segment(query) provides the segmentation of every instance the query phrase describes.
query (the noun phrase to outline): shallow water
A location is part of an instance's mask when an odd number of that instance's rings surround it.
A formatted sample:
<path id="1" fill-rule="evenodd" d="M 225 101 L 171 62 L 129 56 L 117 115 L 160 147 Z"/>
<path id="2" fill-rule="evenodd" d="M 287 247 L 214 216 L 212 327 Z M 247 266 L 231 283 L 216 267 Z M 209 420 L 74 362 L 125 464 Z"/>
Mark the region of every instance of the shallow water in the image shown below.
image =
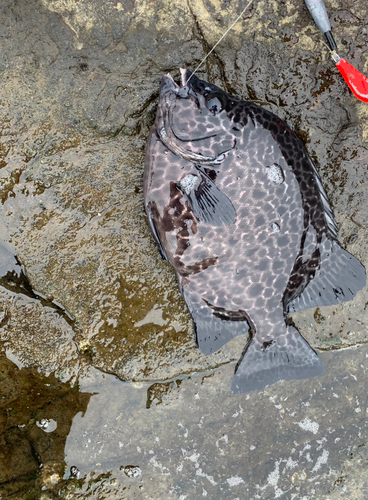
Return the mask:
<path id="1" fill-rule="evenodd" d="M 76 467 L 85 489 L 90 479 L 108 471 L 112 474 L 103 485 L 116 495 L 126 487 L 127 498 L 133 498 L 133 493 L 139 494 L 139 498 L 199 498 L 207 496 L 214 499 L 259 498 L 335 498 L 342 491 L 340 482 L 346 483 L 345 497 L 353 498 L 352 493 L 363 495 L 367 493 L 368 483 L 363 477 L 360 485 L 353 485 L 349 467 L 367 459 L 366 445 L 368 436 L 366 382 L 368 367 L 368 349 L 364 346 L 338 352 L 322 354 L 327 373 L 318 379 L 281 383 L 266 389 L 263 393 L 235 396 L 229 393 L 228 389 L 234 366 L 230 365 L 207 373 L 195 374 L 168 382 L 152 384 L 125 384 L 110 376 L 104 376 L 94 370 L 80 382 L 81 391 L 93 392 L 86 413 L 75 415 L 65 446 L 66 462 L 69 468 Z M 129 466 L 136 466 L 136 477 L 129 477 Z"/>
<path id="2" fill-rule="evenodd" d="M 0 6 L 0 201 L 0 244 L 6 247 L 0 267 L 0 426 L 0 494 L 3 499 L 108 498 L 178 499 L 191 498 L 310 499 L 366 498 L 366 368 L 368 332 L 367 290 L 361 291 L 353 302 L 335 307 L 321 308 L 293 316 L 294 323 L 312 346 L 320 350 L 327 373 L 318 379 L 278 384 L 258 394 L 234 396 L 230 392 L 230 380 L 247 338 L 238 338 L 214 356 L 203 357 L 195 346 L 191 323 L 171 268 L 161 259 L 149 231 L 143 207 L 142 179 L 145 143 L 153 121 L 161 76 L 169 71 L 178 78 L 180 66 L 194 67 L 242 9 L 241 2 L 123 2 L 40 0 L 34 2 L 4 0 Z M 325 47 L 302 2 L 258 1 L 198 74 L 229 91 L 263 105 L 283 118 L 303 139 L 320 172 L 339 224 L 340 242 L 367 266 L 368 262 L 368 134 L 366 105 L 354 100 L 330 60 Z M 329 4 L 333 31 L 341 53 L 360 70 L 368 74 L 367 30 L 368 21 L 364 1 Z"/>
<path id="3" fill-rule="evenodd" d="M 195 373 L 169 381 L 150 383 L 125 383 L 112 376 L 91 368 L 79 380 L 79 392 L 61 394 L 68 401 L 60 402 L 60 393 L 48 404 L 33 410 L 32 419 L 17 426 L 20 433 L 31 438 L 38 455 L 45 465 L 37 473 L 38 494 L 58 494 L 62 498 L 161 498 L 268 499 L 273 498 L 312 499 L 365 498 L 368 488 L 364 470 L 367 457 L 366 447 L 368 438 L 366 380 L 368 368 L 368 347 L 357 346 L 340 351 L 320 354 L 327 370 L 325 375 L 317 379 L 278 383 L 260 393 L 233 396 L 228 390 L 235 364 L 202 373 Z M 19 464 L 14 465 L 8 474 L 19 472 Z M 54 463 L 50 462 L 50 448 L 54 454 Z M 64 480 L 60 477 L 65 466 Z"/>

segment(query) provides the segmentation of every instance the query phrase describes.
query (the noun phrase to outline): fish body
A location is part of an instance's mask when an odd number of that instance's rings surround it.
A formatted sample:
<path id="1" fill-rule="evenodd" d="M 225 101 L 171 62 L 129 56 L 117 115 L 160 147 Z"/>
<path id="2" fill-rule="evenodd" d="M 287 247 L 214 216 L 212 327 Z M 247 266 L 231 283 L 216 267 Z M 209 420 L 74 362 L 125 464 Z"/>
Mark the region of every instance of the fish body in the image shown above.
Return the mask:
<path id="1" fill-rule="evenodd" d="M 151 228 L 162 254 L 176 270 L 181 291 L 193 319 L 198 347 L 204 354 L 211 354 L 235 337 L 251 331 L 250 339 L 238 364 L 232 383 L 232 392 L 247 392 L 261 389 L 280 380 L 304 378 L 323 374 L 323 366 L 318 356 L 287 318 L 287 313 L 349 300 L 365 285 L 366 277 L 363 265 L 340 246 L 337 240 L 337 226 L 319 175 L 303 144 L 281 119 L 269 111 L 225 92 L 214 85 L 198 79 L 188 70 L 182 70 L 182 86 L 176 85 L 170 76 L 163 76 L 156 119 L 147 144 L 144 179 L 145 206 Z"/>

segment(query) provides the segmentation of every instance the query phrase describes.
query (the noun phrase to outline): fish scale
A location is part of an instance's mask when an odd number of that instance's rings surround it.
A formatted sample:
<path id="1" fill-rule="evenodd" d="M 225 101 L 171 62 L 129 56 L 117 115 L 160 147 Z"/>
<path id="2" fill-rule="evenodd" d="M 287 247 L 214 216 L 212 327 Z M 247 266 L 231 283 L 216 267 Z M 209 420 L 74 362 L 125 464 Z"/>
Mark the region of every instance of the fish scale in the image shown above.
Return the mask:
<path id="1" fill-rule="evenodd" d="M 182 87 L 177 86 L 168 75 L 163 78 L 157 115 L 147 146 L 144 181 L 145 203 L 151 228 L 162 254 L 176 269 L 180 288 L 193 319 L 197 343 L 202 353 L 211 354 L 235 337 L 244 334 L 250 329 L 250 337 L 231 384 L 233 392 L 247 392 L 261 389 L 280 380 L 304 378 L 323 374 L 323 366 L 317 354 L 288 320 L 288 312 L 350 300 L 366 284 L 365 268 L 338 244 L 336 224 L 318 173 L 302 143 L 283 121 L 268 111 L 224 92 L 216 86 L 200 80 L 185 69 L 182 73 Z"/>

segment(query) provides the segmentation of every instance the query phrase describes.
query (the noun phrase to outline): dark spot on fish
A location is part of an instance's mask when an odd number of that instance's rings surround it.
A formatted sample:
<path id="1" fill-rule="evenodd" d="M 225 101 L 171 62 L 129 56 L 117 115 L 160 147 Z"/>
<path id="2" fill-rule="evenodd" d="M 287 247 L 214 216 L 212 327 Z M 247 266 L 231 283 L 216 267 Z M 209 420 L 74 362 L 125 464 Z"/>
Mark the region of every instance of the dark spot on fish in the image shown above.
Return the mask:
<path id="1" fill-rule="evenodd" d="M 182 192 L 180 191 L 175 183 L 171 181 L 170 184 L 170 200 L 168 205 L 164 209 L 162 218 L 160 215 L 155 203 L 150 203 L 150 209 L 152 217 L 159 233 L 160 234 L 172 231 L 175 229 L 179 229 L 176 236 L 177 242 L 177 247 L 175 255 L 181 257 L 189 245 L 189 226 L 192 234 L 197 234 L 197 221 L 186 200 L 183 204 L 184 198 Z M 163 247 L 165 247 L 166 241 L 162 241 Z M 187 223 L 191 220 L 191 224 Z"/>
<path id="2" fill-rule="evenodd" d="M 274 133 L 275 135 L 277 132 L 277 128 L 275 124 L 273 123 L 271 123 L 270 126 L 270 131 Z"/>
<path id="3" fill-rule="evenodd" d="M 209 267 L 215 265 L 218 259 L 218 257 L 207 258 L 192 265 L 187 266 L 181 261 L 179 257 L 175 258 L 176 267 L 177 271 L 181 276 L 186 277 L 192 275 L 197 274 L 202 271 L 203 271 Z"/>
<path id="4" fill-rule="evenodd" d="M 343 288 L 333 288 L 333 292 L 334 292 L 336 298 L 337 298 L 341 295 L 345 295 L 342 289 Z"/>
<path id="5" fill-rule="evenodd" d="M 212 181 L 215 181 L 217 176 L 217 175 L 216 171 L 208 168 L 204 168 L 205 172 Z"/>
<path id="6" fill-rule="evenodd" d="M 264 192 L 259 189 L 254 189 L 252 195 L 254 200 L 263 200 L 264 196 Z"/>
<path id="7" fill-rule="evenodd" d="M 263 342 L 261 350 L 264 351 L 274 343 L 275 342 L 272 338 L 272 340 Z"/>
<path id="8" fill-rule="evenodd" d="M 320 251 L 318 247 L 312 254 L 310 259 L 304 262 L 303 263 L 304 255 L 304 249 L 307 232 L 307 228 L 303 233 L 301 241 L 301 245 L 299 253 L 295 261 L 283 298 L 283 302 L 285 306 L 297 297 L 300 296 L 310 281 L 314 278 L 316 271 L 320 268 L 321 260 Z M 306 220 L 303 224 L 307 224 Z"/>
<path id="9" fill-rule="evenodd" d="M 212 304 L 208 301 L 206 299 L 202 299 L 212 310 L 214 316 L 224 321 L 248 321 L 248 316 L 246 312 L 239 309 L 238 311 L 228 310 L 224 308 L 216 306 Z"/>
<path id="10" fill-rule="evenodd" d="M 295 152 L 295 159 L 297 163 L 296 164 L 300 165 L 300 160 L 302 159 L 303 155 L 302 149 L 301 151 L 300 149 Z"/>

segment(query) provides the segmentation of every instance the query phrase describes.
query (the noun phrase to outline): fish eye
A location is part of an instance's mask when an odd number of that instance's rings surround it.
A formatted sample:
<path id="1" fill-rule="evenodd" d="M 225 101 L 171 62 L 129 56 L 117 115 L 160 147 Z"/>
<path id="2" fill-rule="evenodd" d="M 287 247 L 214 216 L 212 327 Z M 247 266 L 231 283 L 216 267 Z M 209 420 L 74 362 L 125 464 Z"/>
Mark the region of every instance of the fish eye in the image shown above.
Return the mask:
<path id="1" fill-rule="evenodd" d="M 219 98 L 215 96 L 208 96 L 206 100 L 206 105 L 209 111 L 214 115 L 215 115 L 222 111 L 223 107 L 223 106 Z"/>

